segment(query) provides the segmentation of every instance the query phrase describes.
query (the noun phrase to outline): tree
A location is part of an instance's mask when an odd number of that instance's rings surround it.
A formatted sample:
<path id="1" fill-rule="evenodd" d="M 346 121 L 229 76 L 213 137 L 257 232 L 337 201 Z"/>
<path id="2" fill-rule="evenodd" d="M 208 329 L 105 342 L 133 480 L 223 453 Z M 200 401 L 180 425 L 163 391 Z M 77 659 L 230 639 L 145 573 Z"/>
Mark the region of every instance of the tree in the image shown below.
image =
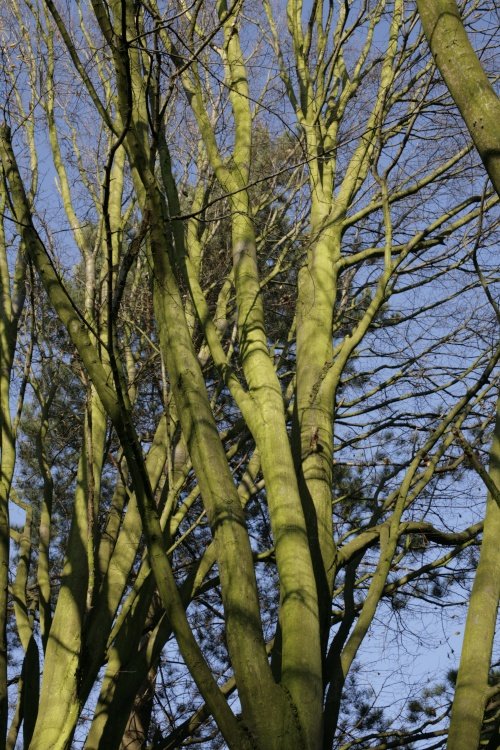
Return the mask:
<path id="1" fill-rule="evenodd" d="M 497 198 L 484 183 L 416 26 L 416 13 L 399 1 L 332 5 L 289 1 L 285 20 L 271 3 L 167 4 L 94 0 L 67 15 L 54 1 L 13 3 L 2 12 L 10 35 L 3 48 L 5 106 L 0 145 L 5 200 L 2 326 L 11 338 L 2 347 L 2 471 L 8 478 L 1 499 L 6 529 L 12 483 L 26 515 L 23 533 L 13 532 L 19 559 L 11 593 L 23 661 L 18 702 L 6 740 L 8 664 L 1 665 L 3 742 L 13 748 L 21 723 L 28 748 L 179 746 L 189 737 L 210 746 L 269 749 L 401 745 L 446 735 L 446 728 L 425 718 L 417 731 L 373 704 L 360 676 L 363 649 L 377 638 L 377 619 L 399 623 L 401 637 L 415 626 L 414 610 L 449 605 L 467 580 L 468 557 L 483 528 L 473 508 L 463 518 L 451 498 L 471 499 L 493 417 L 499 355 L 491 307 Z M 14 472 L 11 410 L 13 369 L 31 346 L 25 378 L 31 384 L 22 431 L 38 435 L 38 499 Z M 72 390 L 79 438 L 54 451 L 61 402 L 52 396 L 56 357 L 60 385 Z M 55 477 L 73 497 L 69 531 L 60 525 L 53 501 Z M 58 194 L 36 180 L 39 159 L 49 151 Z M 33 289 L 23 329 L 14 324 L 8 303 L 21 316 L 18 290 Z M 36 327 L 38 309 L 51 321 L 43 332 Z M 40 696 L 36 695 L 41 650 L 44 654 Z M 2 554 L 4 574 L 10 557 L 6 536 Z M 6 624 L 11 608 L 6 597 L 1 610 Z M 64 538 L 65 560 L 55 559 Z M 485 24 L 489 14 L 473 4 Z M 19 247 L 16 271 L 11 246 Z M 345 704 L 356 695 L 354 712 Z"/>
<path id="2" fill-rule="evenodd" d="M 488 490 L 488 497 L 483 542 L 470 602 L 453 708 L 448 747 L 452 750 L 476 746 L 480 740 L 485 710 L 490 696 L 489 675 L 500 593 L 498 578 L 500 559 L 497 540 L 500 527 L 500 504 L 498 468 L 499 444 L 498 401 L 497 406 L 497 419 L 490 456 L 490 470 L 488 475 L 472 453 L 473 464 Z M 424 30 L 436 63 L 454 100 L 458 107 L 495 189 L 500 196 L 500 136 L 498 126 L 500 114 L 500 101 L 469 41 L 454 0 L 431 4 L 421 0 L 417 5 Z M 498 320 L 500 310 L 490 295 L 490 302 Z"/>
<path id="3" fill-rule="evenodd" d="M 500 193 L 500 138 L 497 125 L 500 114 L 500 101 L 470 42 L 460 17 L 460 12 L 454 0 L 432 3 L 421 0 L 417 5 L 424 30 L 437 65 L 459 109 L 496 191 Z"/>

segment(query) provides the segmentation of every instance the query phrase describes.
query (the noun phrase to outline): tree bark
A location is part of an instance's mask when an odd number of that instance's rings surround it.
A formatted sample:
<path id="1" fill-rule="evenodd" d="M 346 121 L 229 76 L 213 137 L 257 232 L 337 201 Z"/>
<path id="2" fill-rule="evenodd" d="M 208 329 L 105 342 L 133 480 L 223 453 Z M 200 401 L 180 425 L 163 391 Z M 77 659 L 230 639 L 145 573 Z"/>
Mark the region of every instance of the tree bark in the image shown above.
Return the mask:
<path id="1" fill-rule="evenodd" d="M 493 495 L 488 493 L 482 546 L 469 606 L 450 724 L 448 750 L 467 750 L 478 747 L 488 693 L 488 679 L 500 593 L 500 509 Z M 497 403 L 497 414 L 494 434 L 490 457 L 490 476 L 496 486 L 500 488 L 500 397 Z"/>
<path id="2" fill-rule="evenodd" d="M 500 102 L 468 38 L 455 0 L 416 0 L 423 28 L 436 64 L 461 114 L 496 191 L 500 196 Z"/>

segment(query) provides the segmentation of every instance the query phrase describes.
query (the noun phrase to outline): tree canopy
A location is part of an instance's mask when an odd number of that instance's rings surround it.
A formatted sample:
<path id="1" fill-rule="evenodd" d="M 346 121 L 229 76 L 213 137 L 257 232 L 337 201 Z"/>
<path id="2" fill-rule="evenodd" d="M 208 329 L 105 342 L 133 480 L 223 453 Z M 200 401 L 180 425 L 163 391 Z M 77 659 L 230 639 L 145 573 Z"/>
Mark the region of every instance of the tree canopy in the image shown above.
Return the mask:
<path id="1" fill-rule="evenodd" d="M 498 656 L 494 640 L 500 590 L 500 423 L 498 379 L 498 99 L 494 91 L 495 23 L 489 4 L 390 0 L 164 2 L 160 0 L 12 0 L 0 10 L 1 89 L 0 180 L 0 749 L 164 750 L 189 746 L 257 750 L 497 748 L 500 722 Z M 464 631 L 461 659 L 457 638 Z"/>

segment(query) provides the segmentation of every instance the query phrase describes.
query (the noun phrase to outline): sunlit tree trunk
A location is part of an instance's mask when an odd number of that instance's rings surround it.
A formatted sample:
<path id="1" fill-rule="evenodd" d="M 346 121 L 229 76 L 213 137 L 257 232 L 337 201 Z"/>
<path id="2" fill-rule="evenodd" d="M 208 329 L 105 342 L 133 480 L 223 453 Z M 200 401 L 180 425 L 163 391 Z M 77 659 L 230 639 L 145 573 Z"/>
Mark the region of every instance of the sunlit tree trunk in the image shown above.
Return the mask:
<path id="1" fill-rule="evenodd" d="M 469 604 L 451 718 L 448 746 L 449 750 L 467 750 L 478 747 L 483 721 L 484 712 L 489 694 L 489 675 L 500 595 L 500 501 L 500 399 L 497 403 L 497 414 L 490 456 L 489 476 L 494 484 L 494 491 L 488 493 L 481 550 Z"/>
<path id="2" fill-rule="evenodd" d="M 9 508 L 10 492 L 14 474 L 16 454 L 15 437 L 17 426 L 11 415 L 12 403 L 11 385 L 19 322 L 24 307 L 25 291 L 26 259 L 22 247 L 18 252 L 13 280 L 11 284 L 7 253 L 7 246 L 3 220 L 3 215 L 6 205 L 6 194 L 3 186 L 0 186 L 0 212 L 2 216 L 0 223 L 0 748 L 5 747 L 8 712 L 7 665 L 7 632 L 10 547 L 10 531 Z"/>
<path id="3" fill-rule="evenodd" d="M 417 0 L 419 15 L 436 64 L 462 116 L 496 191 L 500 196 L 500 101 L 468 38 L 455 0 Z"/>

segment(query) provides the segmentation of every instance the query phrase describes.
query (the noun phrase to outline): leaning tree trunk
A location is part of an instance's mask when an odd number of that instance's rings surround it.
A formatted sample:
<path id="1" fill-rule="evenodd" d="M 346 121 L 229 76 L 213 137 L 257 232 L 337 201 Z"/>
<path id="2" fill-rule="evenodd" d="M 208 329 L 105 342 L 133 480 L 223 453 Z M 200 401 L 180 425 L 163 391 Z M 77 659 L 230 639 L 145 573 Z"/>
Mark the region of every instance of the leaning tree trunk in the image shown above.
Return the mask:
<path id="1" fill-rule="evenodd" d="M 467 36 L 455 0 L 417 0 L 417 5 L 424 31 L 437 66 L 462 116 L 496 191 L 500 196 L 500 100 L 496 94 Z"/>

